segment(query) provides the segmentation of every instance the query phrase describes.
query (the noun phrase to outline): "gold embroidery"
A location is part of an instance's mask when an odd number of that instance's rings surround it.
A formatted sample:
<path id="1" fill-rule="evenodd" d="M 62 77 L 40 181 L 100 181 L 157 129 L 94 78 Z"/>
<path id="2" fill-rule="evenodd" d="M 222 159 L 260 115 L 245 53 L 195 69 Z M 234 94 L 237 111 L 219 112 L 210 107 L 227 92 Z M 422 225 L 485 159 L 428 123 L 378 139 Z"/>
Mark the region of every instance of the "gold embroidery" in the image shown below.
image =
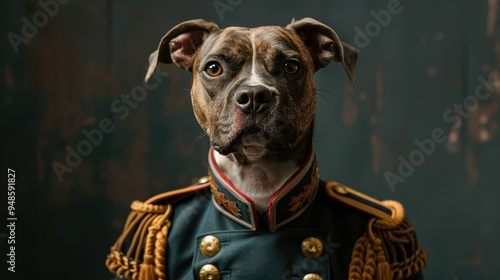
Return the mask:
<path id="1" fill-rule="evenodd" d="M 234 216 L 239 217 L 241 216 L 240 209 L 235 205 L 237 204 L 233 201 L 229 201 L 223 193 L 219 192 L 215 183 L 212 177 L 210 177 L 211 185 L 211 189 L 215 199 L 218 204 L 221 205 L 234 215 Z"/>
<path id="2" fill-rule="evenodd" d="M 303 187 L 303 191 L 297 196 L 291 198 L 291 202 L 288 204 L 290 207 L 289 211 L 294 212 L 301 208 L 304 204 L 309 202 L 313 197 L 314 193 L 319 181 L 318 168 L 319 167 L 315 166 L 311 175 L 311 182 L 307 185 Z"/>

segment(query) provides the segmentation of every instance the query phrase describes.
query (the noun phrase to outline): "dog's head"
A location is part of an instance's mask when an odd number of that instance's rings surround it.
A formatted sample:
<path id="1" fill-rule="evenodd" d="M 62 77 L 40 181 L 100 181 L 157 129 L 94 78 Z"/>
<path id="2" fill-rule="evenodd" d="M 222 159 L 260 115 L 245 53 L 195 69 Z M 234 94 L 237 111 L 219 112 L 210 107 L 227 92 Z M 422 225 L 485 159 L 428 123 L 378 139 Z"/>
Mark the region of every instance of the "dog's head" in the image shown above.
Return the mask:
<path id="1" fill-rule="evenodd" d="M 316 91 L 313 79 L 314 72 L 327 65 L 333 60 L 341 63 L 350 79 L 354 81 L 354 68 L 357 58 L 355 49 L 341 41 L 336 33 L 329 27 L 311 18 L 305 18 L 298 21 L 293 21 L 287 27 L 267 26 L 254 28 L 234 27 L 219 29 L 216 24 L 202 20 L 193 20 L 181 23 L 168 32 L 161 40 L 158 50 L 152 54 L 146 80 L 152 75 L 158 63 L 173 64 L 193 73 L 193 85 L 191 91 L 192 102 L 195 115 L 200 125 L 208 134 L 215 149 L 222 155 L 233 153 L 248 162 L 256 161 L 266 155 L 288 154 L 300 146 L 304 149 L 310 147 L 316 100 Z"/>

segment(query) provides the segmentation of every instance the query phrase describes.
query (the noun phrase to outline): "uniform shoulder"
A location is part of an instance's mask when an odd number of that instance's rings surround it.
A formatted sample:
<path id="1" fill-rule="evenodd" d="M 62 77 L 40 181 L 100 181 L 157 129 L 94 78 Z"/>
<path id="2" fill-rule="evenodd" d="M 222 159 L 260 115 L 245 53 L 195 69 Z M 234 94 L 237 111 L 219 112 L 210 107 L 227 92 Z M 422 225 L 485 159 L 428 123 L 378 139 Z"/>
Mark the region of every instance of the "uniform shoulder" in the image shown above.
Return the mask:
<path id="1" fill-rule="evenodd" d="M 399 202 L 391 200 L 381 201 L 355 190 L 335 181 L 327 181 L 325 184 L 325 191 L 329 198 L 340 202 L 358 211 L 360 211 L 378 219 L 389 221 L 397 219 L 399 220 L 404 219 L 404 208 Z"/>
<path id="2" fill-rule="evenodd" d="M 380 201 L 334 181 L 325 182 L 325 189 L 329 198 L 340 202 L 361 212 L 367 213 L 370 217 L 366 231 L 356 242 L 353 249 L 349 273 L 349 279 L 365 279 L 365 273 L 369 274 L 369 279 L 417 279 L 421 274 L 421 270 L 427 263 L 427 255 L 418 242 L 416 232 L 405 216 L 404 209 L 401 203 L 392 200 Z"/>
<path id="3" fill-rule="evenodd" d="M 156 275 L 154 279 L 166 279 L 164 268 L 165 256 L 161 253 L 166 246 L 167 235 L 171 225 L 171 218 L 173 210 L 173 205 L 190 197 L 199 192 L 209 188 L 209 182 L 208 177 L 202 177 L 196 184 L 183 188 L 170 191 L 156 195 L 143 202 L 137 200 L 132 202 L 131 209 L 122 232 L 115 243 L 111 248 L 106 260 L 106 265 L 111 272 L 119 277 L 126 279 L 153 279 L 152 275 Z"/>
<path id="4" fill-rule="evenodd" d="M 200 178 L 196 183 L 187 187 L 182 188 L 173 190 L 158 194 L 146 200 L 144 204 L 158 205 L 162 205 L 170 203 L 174 203 L 182 200 L 186 198 L 191 196 L 197 192 L 205 190 L 210 187 L 209 179 L 208 175 Z"/>

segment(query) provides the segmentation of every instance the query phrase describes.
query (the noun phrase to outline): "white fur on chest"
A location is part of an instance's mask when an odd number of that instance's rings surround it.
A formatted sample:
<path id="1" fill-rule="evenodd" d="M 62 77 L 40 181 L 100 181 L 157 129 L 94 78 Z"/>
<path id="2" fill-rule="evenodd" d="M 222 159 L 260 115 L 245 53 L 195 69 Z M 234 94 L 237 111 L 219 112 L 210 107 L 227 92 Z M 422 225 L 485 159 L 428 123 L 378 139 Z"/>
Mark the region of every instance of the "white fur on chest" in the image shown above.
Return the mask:
<path id="1" fill-rule="evenodd" d="M 258 212 L 263 213 L 267 210 L 268 204 L 271 198 L 287 181 L 299 168 L 296 163 L 291 161 L 279 162 L 273 162 L 261 159 L 248 165 L 239 165 L 233 162 L 228 158 L 219 154 L 218 152 L 214 151 L 215 161 L 223 174 L 231 181 L 233 185 L 247 196 L 253 201 Z"/>

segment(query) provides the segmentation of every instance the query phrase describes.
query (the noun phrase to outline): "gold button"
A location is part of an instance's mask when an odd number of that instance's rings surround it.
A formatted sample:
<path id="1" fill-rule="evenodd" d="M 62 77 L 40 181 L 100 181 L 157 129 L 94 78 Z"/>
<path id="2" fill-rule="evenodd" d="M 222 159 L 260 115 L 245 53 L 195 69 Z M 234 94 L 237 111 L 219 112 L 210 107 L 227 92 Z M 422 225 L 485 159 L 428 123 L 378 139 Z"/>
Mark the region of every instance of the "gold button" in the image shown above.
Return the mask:
<path id="1" fill-rule="evenodd" d="M 312 273 L 305 275 L 303 279 L 304 280 L 323 280 L 323 278 L 319 275 L 315 273 Z"/>
<path id="2" fill-rule="evenodd" d="M 201 280 L 219 280 L 220 278 L 220 273 L 217 267 L 211 264 L 206 264 L 201 268 L 199 272 L 199 276 Z"/>
<path id="3" fill-rule="evenodd" d="M 336 185 L 334 188 L 335 192 L 339 193 L 337 194 L 345 195 L 349 193 L 349 192 L 345 186 L 343 185 Z"/>
<path id="4" fill-rule="evenodd" d="M 303 254 L 308 258 L 316 258 L 320 256 L 322 254 L 323 250 L 323 245 L 321 241 L 317 238 L 313 237 L 309 237 L 309 238 L 304 239 L 301 245 L 301 249 Z"/>
<path id="5" fill-rule="evenodd" d="M 216 255 L 220 250 L 220 243 L 218 238 L 212 235 L 206 235 L 202 240 L 200 244 L 200 250 L 203 255 L 207 257 L 212 257 Z"/>

